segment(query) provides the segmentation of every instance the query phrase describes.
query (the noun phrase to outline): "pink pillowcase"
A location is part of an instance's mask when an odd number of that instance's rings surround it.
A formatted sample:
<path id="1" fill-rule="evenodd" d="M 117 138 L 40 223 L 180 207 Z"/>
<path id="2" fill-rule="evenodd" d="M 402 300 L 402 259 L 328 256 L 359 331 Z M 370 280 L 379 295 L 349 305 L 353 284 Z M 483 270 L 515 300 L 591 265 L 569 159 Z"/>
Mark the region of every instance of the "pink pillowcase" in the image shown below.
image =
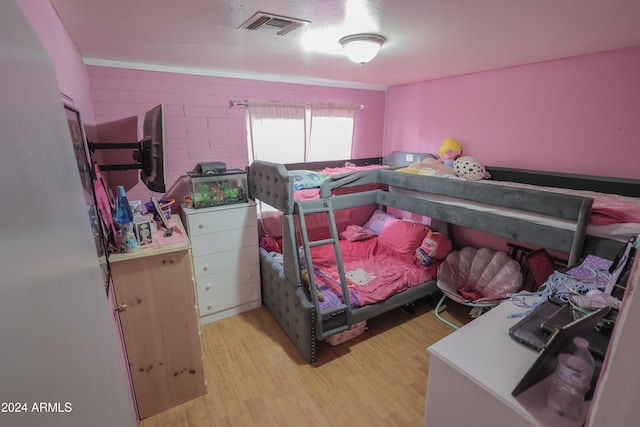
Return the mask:
<path id="1" fill-rule="evenodd" d="M 375 233 L 365 229 L 363 227 L 356 225 L 348 225 L 346 229 L 339 235 L 341 239 L 352 241 L 360 241 L 369 239 L 375 237 Z"/>
<path id="2" fill-rule="evenodd" d="M 378 236 L 378 241 L 382 244 L 398 252 L 408 254 L 414 254 L 415 250 L 420 246 L 428 230 L 428 226 L 424 224 L 408 221 L 397 220 L 393 222 L 385 223 Z"/>

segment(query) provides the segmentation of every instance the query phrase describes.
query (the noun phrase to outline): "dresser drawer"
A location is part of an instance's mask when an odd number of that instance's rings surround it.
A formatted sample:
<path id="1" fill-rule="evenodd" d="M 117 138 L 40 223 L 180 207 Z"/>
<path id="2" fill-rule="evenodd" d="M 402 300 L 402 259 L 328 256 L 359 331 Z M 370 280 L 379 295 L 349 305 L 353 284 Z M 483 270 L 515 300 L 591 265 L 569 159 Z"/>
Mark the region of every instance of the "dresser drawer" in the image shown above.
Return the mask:
<path id="1" fill-rule="evenodd" d="M 258 283 L 237 287 L 238 288 L 214 292 L 202 298 L 198 298 L 199 314 L 201 317 L 244 304 L 257 300 L 261 298 L 259 282 Z"/>
<path id="2" fill-rule="evenodd" d="M 193 242 L 195 236 L 227 230 L 248 227 L 257 227 L 257 223 L 256 208 L 254 204 L 243 204 L 227 208 L 220 208 L 206 212 L 196 213 L 190 213 L 187 217 L 189 235 Z"/>
<path id="3" fill-rule="evenodd" d="M 259 254 L 257 245 L 249 247 L 231 250 L 203 256 L 194 256 L 193 260 L 195 276 L 198 278 L 207 275 L 248 266 L 259 264 Z"/>
<path id="4" fill-rule="evenodd" d="M 218 273 L 211 274 L 200 277 L 196 279 L 198 299 L 214 292 L 231 289 L 246 285 L 260 283 L 260 271 L 259 264 L 255 264 L 237 269 L 223 271 Z"/>
<path id="5" fill-rule="evenodd" d="M 198 235 L 191 237 L 192 250 L 195 256 L 199 256 L 217 253 L 240 248 L 252 246 L 257 246 L 257 226 L 244 228 L 234 229 L 207 234 Z"/>

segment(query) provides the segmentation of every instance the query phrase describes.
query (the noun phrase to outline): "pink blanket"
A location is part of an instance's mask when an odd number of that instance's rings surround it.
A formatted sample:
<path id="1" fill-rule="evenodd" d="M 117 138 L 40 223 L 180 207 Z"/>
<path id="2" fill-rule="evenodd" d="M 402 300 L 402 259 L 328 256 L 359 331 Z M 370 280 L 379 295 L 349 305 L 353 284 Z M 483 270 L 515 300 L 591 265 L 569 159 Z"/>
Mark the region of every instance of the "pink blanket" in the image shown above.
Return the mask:
<path id="1" fill-rule="evenodd" d="M 351 302 L 353 307 L 363 306 L 384 300 L 391 296 L 404 290 L 425 282 L 436 277 L 438 265 L 435 263 L 427 267 L 418 266 L 414 263 L 415 255 L 401 254 L 379 243 L 376 237 L 368 240 L 356 242 L 341 240 L 340 244 L 345 274 L 350 295 Z M 316 281 L 319 291 L 325 295 L 325 301 L 321 304 L 321 308 L 327 308 L 342 302 L 339 279 L 332 245 L 313 247 L 311 250 Z"/>
<path id="2" fill-rule="evenodd" d="M 606 196 L 602 196 L 594 199 L 590 220 L 591 223 L 602 225 L 621 223 L 640 223 L 640 201 L 631 200 Z"/>

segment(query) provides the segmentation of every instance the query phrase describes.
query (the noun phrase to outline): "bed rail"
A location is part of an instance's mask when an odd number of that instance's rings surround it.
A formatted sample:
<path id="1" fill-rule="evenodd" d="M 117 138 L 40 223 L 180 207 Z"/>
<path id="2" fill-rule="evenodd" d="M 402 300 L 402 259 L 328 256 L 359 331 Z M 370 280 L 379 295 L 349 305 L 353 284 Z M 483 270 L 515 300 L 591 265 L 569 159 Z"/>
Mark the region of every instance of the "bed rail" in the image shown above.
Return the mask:
<path id="1" fill-rule="evenodd" d="M 547 192 L 539 190 L 493 186 L 475 182 L 466 182 L 404 173 L 387 170 L 379 170 L 380 182 L 390 186 L 390 192 L 379 194 L 379 203 L 416 213 L 457 225 L 465 226 L 520 242 L 527 243 L 560 251 L 569 254 L 569 264 L 577 263 L 581 255 L 593 199 L 585 197 Z M 542 225 L 534 219 L 521 219 L 510 216 L 509 210 L 516 212 L 533 213 L 556 219 L 557 226 Z M 498 213 L 476 209 L 487 201 L 491 201 L 491 205 L 506 209 Z M 468 202 L 472 202 L 472 207 L 463 207 Z"/>
<path id="2" fill-rule="evenodd" d="M 381 169 L 373 169 L 369 170 L 366 170 L 344 174 L 334 175 L 331 176 L 320 185 L 320 198 L 327 198 L 332 195 L 332 191 L 338 188 L 364 185 L 371 184 L 379 184 L 379 178 L 378 171 Z"/>
<path id="3" fill-rule="evenodd" d="M 486 167 L 492 176 L 492 180 L 517 182 L 541 186 L 593 191 L 608 194 L 617 194 L 632 197 L 640 197 L 640 180 L 624 178 L 585 175 L 531 170 L 527 170 L 499 167 Z"/>

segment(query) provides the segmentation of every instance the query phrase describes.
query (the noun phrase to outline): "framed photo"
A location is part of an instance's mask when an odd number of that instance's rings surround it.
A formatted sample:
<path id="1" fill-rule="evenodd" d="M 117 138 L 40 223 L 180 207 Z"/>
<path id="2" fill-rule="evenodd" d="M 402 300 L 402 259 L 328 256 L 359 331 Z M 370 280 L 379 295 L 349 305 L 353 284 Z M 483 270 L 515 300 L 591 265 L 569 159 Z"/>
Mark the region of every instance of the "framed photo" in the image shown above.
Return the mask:
<path id="1" fill-rule="evenodd" d="M 65 103 L 64 107 L 75 157 L 83 192 L 88 218 L 95 244 L 97 255 L 105 260 L 102 264 L 105 285 L 108 294 L 110 279 L 110 270 L 108 262 L 108 256 L 106 235 L 108 235 L 105 223 L 99 210 L 96 202 L 94 188 L 95 175 L 92 166 L 92 162 L 79 112 L 77 109 Z"/>
<path id="2" fill-rule="evenodd" d="M 150 221 L 141 221 L 135 223 L 135 231 L 138 242 L 140 246 L 148 245 L 153 243 L 153 235 Z"/>
<path id="3" fill-rule="evenodd" d="M 65 104 L 65 110 L 71 138 L 77 165 L 80 175 L 81 182 L 83 187 L 85 198 L 87 205 L 94 205 L 93 196 L 93 187 L 94 177 L 92 171 L 90 156 L 88 146 L 85 142 L 85 137 L 78 110 Z"/>

